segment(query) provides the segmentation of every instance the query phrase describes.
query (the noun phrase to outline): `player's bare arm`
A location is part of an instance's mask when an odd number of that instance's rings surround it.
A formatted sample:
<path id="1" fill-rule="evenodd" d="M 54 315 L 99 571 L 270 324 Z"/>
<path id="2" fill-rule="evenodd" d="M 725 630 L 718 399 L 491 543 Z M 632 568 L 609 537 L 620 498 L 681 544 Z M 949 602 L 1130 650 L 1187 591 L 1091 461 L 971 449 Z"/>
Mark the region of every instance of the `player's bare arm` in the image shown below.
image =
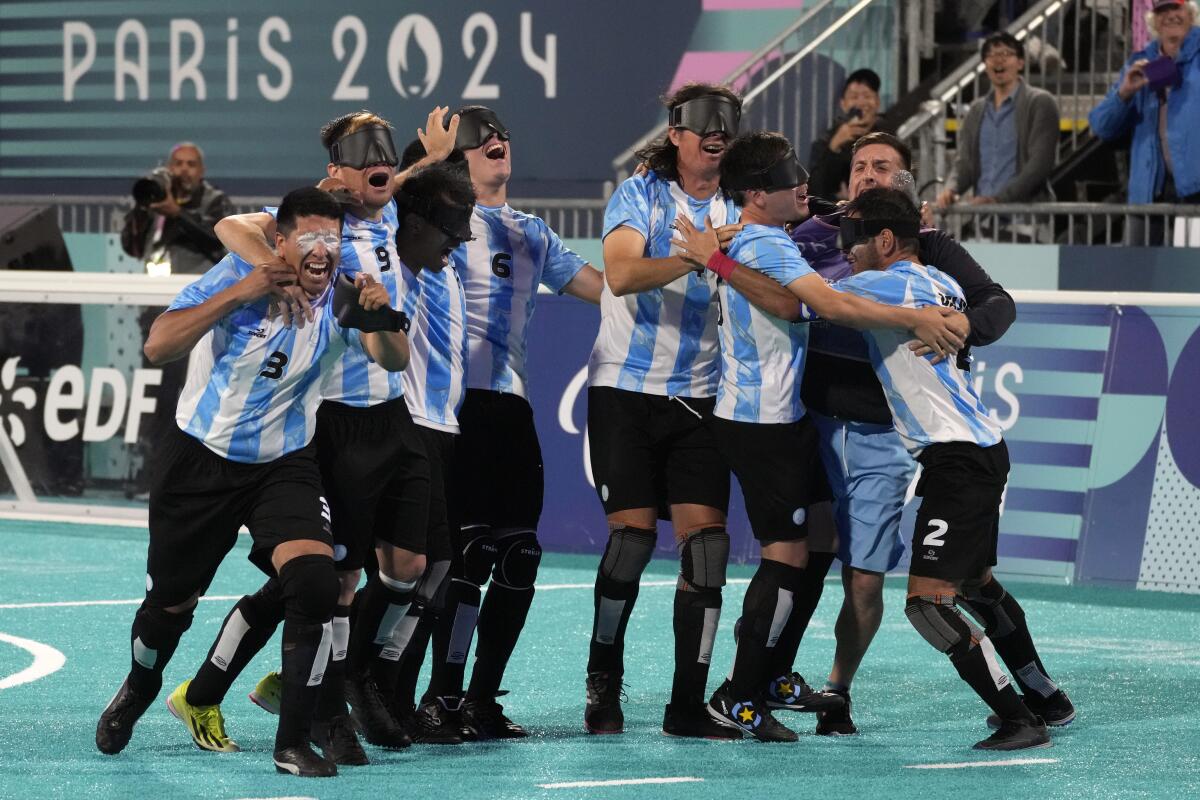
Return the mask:
<path id="1" fill-rule="evenodd" d="M 610 233 L 604 240 L 603 251 L 605 268 L 604 277 L 614 295 L 622 296 L 660 288 L 696 269 L 694 265 L 681 257 L 645 258 L 645 238 L 640 232 L 627 227 L 620 227 Z"/>
<path id="2" fill-rule="evenodd" d="M 563 293 L 567 294 L 594 305 L 599 305 L 604 281 L 604 277 L 602 273 L 591 265 L 587 263 L 563 289 Z"/>

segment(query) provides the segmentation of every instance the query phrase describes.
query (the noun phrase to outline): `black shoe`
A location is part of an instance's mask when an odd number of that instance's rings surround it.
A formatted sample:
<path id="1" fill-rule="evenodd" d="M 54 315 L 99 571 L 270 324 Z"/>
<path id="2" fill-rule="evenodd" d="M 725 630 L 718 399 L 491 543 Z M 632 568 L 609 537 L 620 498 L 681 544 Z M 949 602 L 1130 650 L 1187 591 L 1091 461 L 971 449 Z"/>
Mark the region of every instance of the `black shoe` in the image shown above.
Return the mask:
<path id="1" fill-rule="evenodd" d="M 145 712 L 154 700 L 155 695 L 143 696 L 136 693 L 130 688 L 128 677 L 100 716 L 96 731 L 96 746 L 102 753 L 114 755 L 122 751 L 130 741 L 135 723 Z"/>
<path id="2" fill-rule="evenodd" d="M 718 740 L 742 739 L 742 730 L 727 723 L 719 722 L 710 716 L 704 703 L 689 704 L 674 703 L 666 705 L 664 715 L 662 729 L 664 734 L 672 737 L 700 738 Z"/>
<path id="3" fill-rule="evenodd" d="M 1064 727 L 1072 723 L 1076 717 L 1076 710 L 1071 701 L 1064 691 L 1060 689 L 1046 699 L 1036 694 L 1027 694 L 1022 697 L 1023 702 L 1033 715 L 1042 717 L 1046 725 L 1050 727 Z M 997 715 L 993 714 L 987 718 L 987 725 L 993 729 L 998 729 L 1001 725 L 1001 720 Z"/>
<path id="4" fill-rule="evenodd" d="M 622 685 L 621 676 L 608 672 L 588 672 L 586 683 L 586 701 L 584 721 L 584 729 L 591 734 L 618 734 L 623 733 L 624 716 L 621 706 Z"/>
<path id="5" fill-rule="evenodd" d="M 815 690 L 805 682 L 804 677 L 795 671 L 776 678 L 767 685 L 766 702 L 768 707 L 775 710 L 787 710 L 805 712 L 824 712 L 842 708 L 847 703 L 843 696 L 834 692 Z"/>
<path id="6" fill-rule="evenodd" d="M 818 712 L 815 732 L 819 735 L 832 736 L 854 735 L 858 732 L 851 716 L 852 701 L 848 690 L 825 690 L 825 693 L 831 694 L 841 697 L 844 702 L 840 707 L 825 711 Z"/>
<path id="7" fill-rule="evenodd" d="M 753 699 L 736 700 L 730 695 L 728 680 L 714 693 L 707 706 L 707 711 L 711 717 L 721 723 L 733 725 L 757 739 L 766 742 L 794 742 L 798 740 L 797 734 L 776 720 L 766 705 Z"/>
<path id="8" fill-rule="evenodd" d="M 395 718 L 389 709 L 382 691 L 374 679 L 368 676 L 347 676 L 345 682 L 345 694 L 353 719 L 366 741 L 376 746 L 392 749 L 403 749 L 412 745 L 412 740 Z"/>
<path id="9" fill-rule="evenodd" d="M 461 710 L 463 703 L 460 697 L 436 697 L 429 701 L 423 703 L 417 708 L 411 722 L 414 742 L 425 744 L 446 744 L 455 745 L 463 743 Z"/>
<path id="10" fill-rule="evenodd" d="M 333 777 L 337 775 L 337 767 L 334 762 L 318 754 L 309 747 L 303 745 L 274 750 L 273 759 L 277 772 L 302 777 Z"/>
<path id="11" fill-rule="evenodd" d="M 982 750 L 1005 751 L 1045 748 L 1052 746 L 1044 721 L 1038 717 L 1033 720 L 1003 720 L 998 730 L 986 739 L 976 743 L 974 749 Z"/>
<path id="12" fill-rule="evenodd" d="M 311 728 L 310 737 L 313 744 L 320 748 L 326 759 L 343 766 L 359 766 L 369 764 L 369 760 L 358 739 L 353 721 L 348 715 L 343 714 L 326 721 L 314 721 Z"/>
<path id="13" fill-rule="evenodd" d="M 528 731 L 504 715 L 502 706 L 493 700 L 474 700 L 468 699 L 463 702 L 461 709 L 462 726 L 473 733 L 473 739 L 480 741 L 495 739 L 511 739 L 528 737 Z"/>

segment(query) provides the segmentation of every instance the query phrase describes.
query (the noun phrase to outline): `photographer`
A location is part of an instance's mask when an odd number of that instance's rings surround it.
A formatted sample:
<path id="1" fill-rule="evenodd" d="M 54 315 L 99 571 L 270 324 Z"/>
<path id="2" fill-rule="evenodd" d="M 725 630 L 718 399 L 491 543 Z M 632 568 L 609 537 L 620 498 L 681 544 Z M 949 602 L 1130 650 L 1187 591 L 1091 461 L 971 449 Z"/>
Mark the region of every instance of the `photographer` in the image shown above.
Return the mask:
<path id="1" fill-rule="evenodd" d="M 172 148 L 165 168 L 161 167 L 134 183 L 133 193 L 136 205 L 126 216 L 121 235 L 122 249 L 132 257 L 145 260 L 147 271 L 156 274 L 203 274 L 226 254 L 214 232 L 215 223 L 235 210 L 225 194 L 203 180 L 204 170 L 203 153 L 197 145 L 183 141 Z"/>
<path id="2" fill-rule="evenodd" d="M 1089 124 L 1096 135 L 1105 140 L 1115 140 L 1132 130 L 1128 194 L 1128 203 L 1200 203 L 1200 148 L 1194 131 L 1200 112 L 1196 83 L 1200 80 L 1200 31 L 1197 27 L 1198 4 L 1181 0 L 1160 0 L 1154 3 L 1146 21 L 1154 38 L 1147 47 L 1133 54 L 1105 98 L 1089 115 Z M 1161 244 L 1165 235 L 1160 221 L 1152 219 L 1151 230 L 1145 230 L 1142 218 L 1131 217 L 1127 240 L 1132 244 Z"/>
<path id="3" fill-rule="evenodd" d="M 879 114 L 881 79 L 877 73 L 866 68 L 853 71 L 844 82 L 839 104 L 840 112 L 833 125 L 824 137 L 814 142 L 811 149 L 809 163 L 811 171 L 809 190 L 811 194 L 828 199 L 845 199 L 850 170 L 852 145 L 862 136 L 875 131 L 894 132 Z"/>

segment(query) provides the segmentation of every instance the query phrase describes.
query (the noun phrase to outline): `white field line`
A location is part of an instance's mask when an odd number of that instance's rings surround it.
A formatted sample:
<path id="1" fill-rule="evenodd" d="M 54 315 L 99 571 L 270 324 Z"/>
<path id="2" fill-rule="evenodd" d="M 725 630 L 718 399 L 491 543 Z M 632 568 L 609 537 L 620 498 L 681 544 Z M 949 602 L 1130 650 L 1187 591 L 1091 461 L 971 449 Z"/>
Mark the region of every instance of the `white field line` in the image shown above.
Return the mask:
<path id="1" fill-rule="evenodd" d="M 621 786 L 664 784 L 696 783 L 705 781 L 701 778 L 691 777 L 661 777 L 655 778 L 622 779 L 597 781 L 581 781 L 538 784 L 538 788 L 547 789 L 591 788 Z"/>
<path id="2" fill-rule="evenodd" d="M 988 761 L 980 761 L 952 763 L 905 765 L 905 769 L 950 769 L 1012 766 L 1059 763 L 1060 759 L 1048 758 L 1017 758 L 1004 760 Z"/>
<path id="3" fill-rule="evenodd" d="M 25 650 L 32 654 L 34 658 L 33 663 L 25 669 L 0 679 L 0 690 L 10 688 L 35 681 L 59 670 L 66 662 L 65 656 L 58 650 L 48 645 L 31 640 L 0 633 L 0 642 L 8 643 Z"/>

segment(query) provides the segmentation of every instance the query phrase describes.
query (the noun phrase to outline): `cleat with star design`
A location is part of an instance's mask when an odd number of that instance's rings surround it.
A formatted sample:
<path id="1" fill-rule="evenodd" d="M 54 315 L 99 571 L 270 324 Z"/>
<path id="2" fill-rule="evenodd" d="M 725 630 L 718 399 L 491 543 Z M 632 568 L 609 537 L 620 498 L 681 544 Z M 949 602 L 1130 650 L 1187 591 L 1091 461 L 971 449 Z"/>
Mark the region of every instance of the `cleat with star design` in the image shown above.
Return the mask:
<path id="1" fill-rule="evenodd" d="M 726 681 L 713 695 L 707 706 L 709 715 L 715 720 L 736 726 L 756 739 L 765 742 L 794 742 L 798 740 L 797 734 L 776 720 L 772 715 L 767 705 L 751 699 L 735 700 L 729 692 L 729 685 Z"/>
<path id="2" fill-rule="evenodd" d="M 819 713 L 835 710 L 845 705 L 845 699 L 840 695 L 833 692 L 815 690 L 805 682 L 803 676 L 796 672 L 774 678 L 768 685 L 766 695 L 766 705 L 773 710 L 784 710 Z"/>

